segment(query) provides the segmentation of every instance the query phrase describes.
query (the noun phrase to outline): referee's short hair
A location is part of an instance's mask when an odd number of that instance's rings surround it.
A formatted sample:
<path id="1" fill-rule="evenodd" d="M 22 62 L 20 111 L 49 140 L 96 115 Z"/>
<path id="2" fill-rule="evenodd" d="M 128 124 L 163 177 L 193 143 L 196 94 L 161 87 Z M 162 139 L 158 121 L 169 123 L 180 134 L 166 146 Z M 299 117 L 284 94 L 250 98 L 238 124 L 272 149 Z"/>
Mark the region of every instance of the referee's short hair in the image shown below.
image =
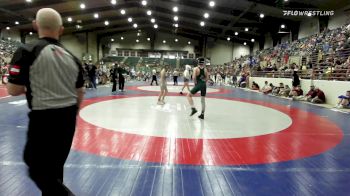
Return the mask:
<path id="1" fill-rule="evenodd" d="M 62 26 L 62 20 L 61 16 L 56 10 L 49 8 L 43 8 L 39 10 L 36 15 L 36 22 L 38 26 L 39 29 L 42 29 L 54 31 L 59 31 Z"/>

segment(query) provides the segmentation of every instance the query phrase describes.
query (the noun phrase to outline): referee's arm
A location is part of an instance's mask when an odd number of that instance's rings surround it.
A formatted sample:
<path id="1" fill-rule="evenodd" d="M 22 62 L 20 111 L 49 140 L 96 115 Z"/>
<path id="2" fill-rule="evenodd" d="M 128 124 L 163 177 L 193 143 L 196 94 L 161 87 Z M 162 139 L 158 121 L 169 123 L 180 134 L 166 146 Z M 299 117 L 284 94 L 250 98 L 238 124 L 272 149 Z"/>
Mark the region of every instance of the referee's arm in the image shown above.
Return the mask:
<path id="1" fill-rule="evenodd" d="M 77 105 L 79 109 L 80 107 L 84 97 L 85 92 L 85 88 L 83 86 L 82 88 L 78 88 L 77 91 L 77 96 L 78 94 L 77 101 Z"/>
<path id="2" fill-rule="evenodd" d="M 85 92 L 84 83 L 85 83 L 84 78 L 84 70 L 82 64 L 76 58 L 76 62 L 79 68 L 78 78 L 77 79 L 76 83 L 77 99 L 77 107 L 80 108 L 82 102 L 84 97 Z"/>
<path id="3" fill-rule="evenodd" d="M 26 87 L 25 87 L 27 75 L 28 75 L 28 67 L 27 62 L 29 62 L 28 56 L 26 50 L 21 47 L 19 48 L 18 48 L 14 54 L 10 64 L 8 84 L 6 85 L 8 93 L 9 94 L 13 96 L 18 96 L 24 94 L 26 91 Z"/>
<path id="4" fill-rule="evenodd" d="M 7 88 L 8 94 L 13 96 L 17 96 L 21 95 L 25 93 L 25 87 L 26 86 L 22 85 L 13 84 L 9 82 L 6 86 Z"/>

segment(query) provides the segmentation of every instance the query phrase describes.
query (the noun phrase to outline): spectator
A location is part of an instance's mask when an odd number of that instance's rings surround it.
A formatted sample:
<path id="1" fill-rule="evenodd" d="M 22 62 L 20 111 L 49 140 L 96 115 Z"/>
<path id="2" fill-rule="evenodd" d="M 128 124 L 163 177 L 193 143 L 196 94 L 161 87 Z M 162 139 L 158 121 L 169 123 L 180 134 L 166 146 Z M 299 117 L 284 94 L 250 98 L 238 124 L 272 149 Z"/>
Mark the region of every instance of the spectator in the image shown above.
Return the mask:
<path id="1" fill-rule="evenodd" d="M 158 85 L 157 78 L 156 73 L 157 75 L 157 72 L 154 68 L 152 71 L 152 78 L 151 85 L 153 85 L 154 80 L 156 83 L 156 85 Z"/>
<path id="2" fill-rule="evenodd" d="M 119 64 L 117 70 L 119 87 L 119 92 L 124 92 L 125 81 L 125 77 L 127 73 L 127 71 L 125 69 L 123 64 Z"/>
<path id="3" fill-rule="evenodd" d="M 179 73 L 176 68 L 173 73 L 173 76 L 174 86 L 177 85 L 178 85 L 178 79 Z"/>
<path id="4" fill-rule="evenodd" d="M 311 102 L 312 98 L 314 98 L 316 96 L 315 87 L 316 86 L 312 85 L 311 84 L 310 89 L 306 95 L 304 96 L 295 96 L 294 95 L 293 100 L 303 101 L 306 101 Z"/>
<path id="5" fill-rule="evenodd" d="M 261 91 L 265 94 L 270 94 L 272 91 L 274 87 L 272 83 L 270 83 L 268 87 L 265 89 Z"/>
<path id="6" fill-rule="evenodd" d="M 289 86 L 288 85 L 284 85 L 286 86 L 282 89 L 284 90 L 280 90 L 279 95 L 280 96 L 288 97 L 288 95 L 289 95 L 291 90 Z"/>
<path id="7" fill-rule="evenodd" d="M 277 96 L 278 94 L 279 96 L 279 93 L 282 89 L 283 91 L 284 85 L 283 83 L 278 84 L 281 86 L 277 87 L 277 86 L 273 88 L 272 93 L 272 94 Z"/>
<path id="8" fill-rule="evenodd" d="M 310 99 L 308 100 L 307 101 L 318 104 L 322 104 L 325 103 L 326 100 L 324 92 L 318 88 L 317 89 L 316 87 L 315 92 L 311 97 L 311 101 Z"/>
<path id="9" fill-rule="evenodd" d="M 303 90 L 302 90 L 300 85 L 299 85 L 295 87 L 294 86 L 289 95 L 289 97 L 295 98 L 299 97 L 303 95 Z"/>
<path id="10" fill-rule="evenodd" d="M 339 99 L 339 101 L 337 105 L 336 104 L 336 108 L 343 108 L 350 109 L 350 90 L 346 92 L 346 95 L 342 95 L 338 97 Z"/>
<path id="11" fill-rule="evenodd" d="M 252 90 L 258 90 L 259 92 L 260 88 L 259 85 L 253 81 L 252 84 Z"/>
<path id="12" fill-rule="evenodd" d="M 110 70 L 110 74 L 111 80 L 113 83 L 112 89 L 112 93 L 115 93 L 116 91 L 117 82 L 118 76 L 118 65 L 119 64 L 115 63 L 113 68 Z"/>
<path id="13" fill-rule="evenodd" d="M 96 73 L 97 67 L 93 64 L 91 63 L 93 62 L 89 62 L 88 66 L 89 70 L 88 68 L 88 74 L 92 87 L 92 88 L 96 89 L 97 88 L 96 83 Z"/>
<path id="14" fill-rule="evenodd" d="M 263 86 L 261 90 L 262 92 L 268 89 L 266 88 L 269 88 L 268 81 L 265 81 L 265 85 Z"/>
<path id="15" fill-rule="evenodd" d="M 248 74 L 243 71 L 241 74 L 241 77 L 238 82 L 239 86 L 240 87 L 245 88 L 246 86 L 246 85 Z"/>

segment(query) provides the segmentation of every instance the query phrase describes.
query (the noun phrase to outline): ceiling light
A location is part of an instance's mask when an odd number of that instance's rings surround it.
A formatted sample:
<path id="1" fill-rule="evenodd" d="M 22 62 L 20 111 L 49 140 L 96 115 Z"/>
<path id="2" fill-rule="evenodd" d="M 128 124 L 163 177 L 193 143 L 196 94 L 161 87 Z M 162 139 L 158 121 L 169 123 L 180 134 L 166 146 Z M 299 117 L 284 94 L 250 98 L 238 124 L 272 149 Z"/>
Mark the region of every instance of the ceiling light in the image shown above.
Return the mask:
<path id="1" fill-rule="evenodd" d="M 73 19 L 70 17 L 68 17 L 67 20 L 68 22 L 72 22 Z"/>
<path id="2" fill-rule="evenodd" d="M 179 25 L 177 23 L 173 25 L 176 27 L 177 29 Z"/>
<path id="3" fill-rule="evenodd" d="M 178 39 L 173 40 L 176 42 L 178 42 Z"/>
<path id="4" fill-rule="evenodd" d="M 134 28 L 137 28 L 138 26 L 135 22 L 133 25 Z"/>
<path id="5" fill-rule="evenodd" d="M 283 0 L 286 2 L 288 2 L 288 0 Z"/>
<path id="6" fill-rule="evenodd" d="M 147 37 L 147 41 L 150 41 L 152 39 L 148 38 Z"/>
<path id="7" fill-rule="evenodd" d="M 190 43 L 192 42 L 188 41 L 188 45 L 192 44 Z"/>
<path id="8" fill-rule="evenodd" d="M 94 16 L 95 19 L 98 19 L 99 18 L 99 14 L 97 13 L 95 13 Z"/>
<path id="9" fill-rule="evenodd" d="M 86 7 L 87 6 L 83 3 L 81 3 L 80 6 L 81 9 L 85 9 Z"/>
<path id="10" fill-rule="evenodd" d="M 82 26 L 78 24 L 76 25 L 76 29 L 82 29 Z"/>
<path id="11" fill-rule="evenodd" d="M 210 1 L 209 4 L 210 7 L 214 7 L 215 6 L 215 2 L 214 1 Z"/>
<path id="12" fill-rule="evenodd" d="M 133 20 L 130 16 L 128 19 L 128 22 L 132 22 Z"/>
<path id="13" fill-rule="evenodd" d="M 174 7 L 173 8 L 173 12 L 178 12 L 178 7 L 176 6 Z"/>
<path id="14" fill-rule="evenodd" d="M 29 35 L 32 35 L 34 33 L 30 32 L 29 31 Z"/>
<path id="15" fill-rule="evenodd" d="M 19 22 L 17 21 L 14 22 L 16 23 L 14 24 L 19 25 Z"/>
<path id="16" fill-rule="evenodd" d="M 235 32 L 236 37 L 238 34 L 238 32 Z"/>
<path id="17" fill-rule="evenodd" d="M 200 24 L 200 26 L 203 26 L 201 27 L 205 26 L 205 22 L 201 21 Z"/>
<path id="18" fill-rule="evenodd" d="M 232 39 L 229 37 L 227 37 L 227 41 L 230 41 Z"/>
<path id="19" fill-rule="evenodd" d="M 150 15 L 148 16 L 152 15 L 152 11 L 150 10 L 148 10 L 147 13 L 147 15 Z"/>
<path id="20" fill-rule="evenodd" d="M 154 28 L 157 29 L 158 27 L 158 25 L 156 24 L 154 24 Z"/>
<path id="21" fill-rule="evenodd" d="M 26 0 L 26 2 L 30 3 L 31 2 L 33 1 L 31 0 Z"/>
<path id="22" fill-rule="evenodd" d="M 245 28 L 246 33 L 248 30 L 249 32 L 249 28 Z"/>
<path id="23" fill-rule="evenodd" d="M 174 18 L 174 21 L 178 21 L 178 16 L 174 16 L 173 20 Z"/>
<path id="24" fill-rule="evenodd" d="M 6 27 L 6 30 L 10 30 L 10 27 Z"/>
<path id="25" fill-rule="evenodd" d="M 247 43 L 245 42 L 242 44 L 247 45 Z"/>
<path id="26" fill-rule="evenodd" d="M 139 40 L 137 38 L 136 42 L 139 43 Z"/>
<path id="27" fill-rule="evenodd" d="M 255 39 L 251 39 L 251 42 L 255 42 Z"/>
<path id="28" fill-rule="evenodd" d="M 284 23 L 283 25 L 282 23 L 281 28 L 284 29 L 285 27 Z"/>
<path id="29" fill-rule="evenodd" d="M 203 17 L 204 15 L 204 18 L 209 18 L 209 14 L 208 13 L 204 13 Z"/>
<path id="30" fill-rule="evenodd" d="M 137 36 L 140 36 L 140 33 L 137 33 Z"/>
<path id="31" fill-rule="evenodd" d="M 146 0 L 142 0 L 141 3 L 144 7 L 145 6 L 147 5 L 147 1 Z"/>
<path id="32" fill-rule="evenodd" d="M 121 11 L 120 9 L 120 12 L 123 16 L 126 12 L 123 8 Z"/>
<path id="33" fill-rule="evenodd" d="M 260 13 L 259 17 L 262 18 L 264 18 L 266 16 L 262 13 Z"/>
<path id="34" fill-rule="evenodd" d="M 124 37 L 121 37 L 121 40 L 124 40 Z"/>
<path id="35" fill-rule="evenodd" d="M 166 42 L 166 40 L 163 40 L 164 45 Z"/>
<path id="36" fill-rule="evenodd" d="M 114 5 L 116 5 L 117 1 L 116 3 L 116 0 L 111 0 L 111 4 Z"/>
<path id="37" fill-rule="evenodd" d="M 114 42 L 114 39 L 112 37 L 111 42 Z"/>
<path id="38" fill-rule="evenodd" d="M 104 23 L 107 27 L 109 25 L 109 21 L 105 21 Z"/>
<path id="39" fill-rule="evenodd" d="M 152 23 L 155 23 L 156 20 L 153 18 L 151 20 Z"/>

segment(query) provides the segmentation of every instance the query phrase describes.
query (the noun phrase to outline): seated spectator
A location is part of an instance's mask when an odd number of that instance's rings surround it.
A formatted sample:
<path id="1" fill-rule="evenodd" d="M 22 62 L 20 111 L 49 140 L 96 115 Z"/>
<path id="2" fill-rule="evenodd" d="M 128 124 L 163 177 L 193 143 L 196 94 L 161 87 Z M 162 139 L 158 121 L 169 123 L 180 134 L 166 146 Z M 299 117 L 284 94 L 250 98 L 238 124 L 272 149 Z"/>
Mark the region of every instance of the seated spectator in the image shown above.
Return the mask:
<path id="1" fill-rule="evenodd" d="M 293 97 L 293 100 L 304 101 L 306 101 L 311 102 L 312 98 L 316 96 L 315 90 L 315 86 L 313 84 L 312 86 L 311 84 L 310 89 L 306 95 L 304 96 L 299 96 Z"/>
<path id="2" fill-rule="evenodd" d="M 247 83 L 247 78 L 248 80 L 249 73 L 247 73 L 243 72 L 241 75 L 241 77 L 238 83 L 239 83 L 239 87 L 245 88 Z"/>
<path id="3" fill-rule="evenodd" d="M 258 90 L 259 92 L 260 88 L 259 85 L 253 81 L 252 84 L 252 90 Z"/>
<path id="4" fill-rule="evenodd" d="M 278 94 L 279 96 L 279 93 L 282 89 L 283 91 L 284 85 L 283 83 L 278 84 L 281 86 L 276 87 L 278 86 L 274 87 L 273 91 L 272 89 L 272 94 L 277 96 Z"/>
<path id="5" fill-rule="evenodd" d="M 289 95 L 289 97 L 291 97 L 296 98 L 302 96 L 303 94 L 303 90 L 302 90 L 300 85 L 299 85 L 295 87 L 294 86 Z"/>
<path id="6" fill-rule="evenodd" d="M 260 92 L 263 92 L 265 94 L 270 94 L 272 91 L 274 87 L 272 83 L 270 83 L 268 87 Z"/>
<path id="7" fill-rule="evenodd" d="M 348 91 L 347 91 L 345 96 L 343 95 L 342 95 L 338 97 L 339 99 L 339 101 L 337 105 L 336 104 L 336 108 L 345 108 L 350 109 L 350 90 Z"/>
<path id="8" fill-rule="evenodd" d="M 269 81 L 265 81 L 265 85 L 262 87 L 261 91 L 264 91 L 269 87 L 268 82 Z"/>
<path id="9" fill-rule="evenodd" d="M 325 103 L 326 100 L 324 92 L 318 88 L 316 88 L 314 92 L 311 96 L 307 101 L 310 102 L 318 104 L 322 104 Z"/>
<path id="10" fill-rule="evenodd" d="M 289 97 L 287 96 L 289 95 L 291 90 L 289 86 L 288 85 L 284 85 L 286 86 L 281 90 L 280 89 L 279 96 Z"/>

